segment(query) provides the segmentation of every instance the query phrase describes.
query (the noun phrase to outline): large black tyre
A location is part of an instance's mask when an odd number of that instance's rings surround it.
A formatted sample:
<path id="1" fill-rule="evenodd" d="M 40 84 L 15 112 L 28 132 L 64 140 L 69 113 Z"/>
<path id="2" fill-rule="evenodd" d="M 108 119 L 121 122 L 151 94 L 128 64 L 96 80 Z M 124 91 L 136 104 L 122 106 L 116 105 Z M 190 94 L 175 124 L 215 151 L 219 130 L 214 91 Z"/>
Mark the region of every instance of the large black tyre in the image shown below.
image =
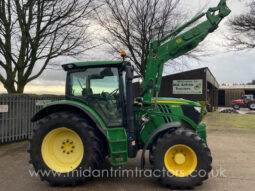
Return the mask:
<path id="1" fill-rule="evenodd" d="M 234 110 L 239 110 L 240 109 L 240 105 L 239 104 L 235 104 L 232 106 Z"/>
<path id="2" fill-rule="evenodd" d="M 170 131 L 166 132 L 157 138 L 153 144 L 150 153 L 150 159 L 152 167 L 156 175 L 160 180 L 163 185 L 168 187 L 172 189 L 191 189 L 202 184 L 202 182 L 208 178 L 208 173 L 212 170 L 211 162 L 212 164 L 212 159 L 210 151 L 206 143 L 193 131 L 184 128 L 180 128 L 174 131 Z M 195 170 L 190 173 L 189 175 L 180 177 L 177 173 L 177 176 L 170 172 L 166 166 L 165 158 L 168 151 L 172 148 L 177 147 L 182 145 L 193 150 L 195 155 L 197 158 L 197 163 L 194 167 Z M 185 166 L 188 160 L 184 162 Z"/>
<path id="3" fill-rule="evenodd" d="M 102 148 L 103 149 L 101 141 L 98 139 L 96 134 L 92 127 L 88 123 L 84 117 L 74 113 L 68 112 L 56 112 L 38 121 L 37 125 L 30 140 L 30 145 L 28 151 L 30 154 L 30 162 L 34 167 L 35 171 L 39 174 L 42 181 L 44 180 L 48 181 L 51 185 L 58 186 L 74 186 L 79 183 L 85 181 L 89 176 L 88 172 L 98 167 L 98 165 L 103 158 L 102 153 L 103 153 Z M 76 168 L 67 172 L 59 172 L 49 167 L 44 160 L 42 150 L 43 141 L 47 135 L 55 130 L 62 128 L 63 126 L 69 131 L 75 132 L 80 138 L 80 143 L 82 142 L 83 148 L 77 151 L 83 150 L 81 157 L 81 161 Z M 71 144 L 71 140 L 66 140 L 65 145 L 67 141 Z M 71 152 L 75 153 L 75 151 L 69 151 Z M 51 172 L 47 174 L 44 172 Z"/>
<path id="4" fill-rule="evenodd" d="M 248 108 L 251 110 L 255 110 L 255 102 L 251 102 L 248 104 Z"/>

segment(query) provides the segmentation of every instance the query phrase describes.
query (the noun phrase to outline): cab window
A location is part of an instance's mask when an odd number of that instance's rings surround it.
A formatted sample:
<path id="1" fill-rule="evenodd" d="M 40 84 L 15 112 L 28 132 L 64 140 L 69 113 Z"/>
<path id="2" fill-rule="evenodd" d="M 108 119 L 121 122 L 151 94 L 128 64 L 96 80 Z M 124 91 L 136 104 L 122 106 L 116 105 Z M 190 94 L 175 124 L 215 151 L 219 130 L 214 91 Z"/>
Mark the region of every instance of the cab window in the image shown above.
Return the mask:
<path id="1" fill-rule="evenodd" d="M 72 97 L 77 97 L 84 100 L 87 104 L 99 114 L 106 124 L 108 126 L 122 126 L 122 110 L 120 98 L 119 87 L 119 81 L 118 68 L 112 67 L 102 67 L 100 68 L 89 68 L 83 71 L 74 72 L 70 73 L 69 81 L 70 87 L 68 87 L 69 91 L 69 95 Z"/>

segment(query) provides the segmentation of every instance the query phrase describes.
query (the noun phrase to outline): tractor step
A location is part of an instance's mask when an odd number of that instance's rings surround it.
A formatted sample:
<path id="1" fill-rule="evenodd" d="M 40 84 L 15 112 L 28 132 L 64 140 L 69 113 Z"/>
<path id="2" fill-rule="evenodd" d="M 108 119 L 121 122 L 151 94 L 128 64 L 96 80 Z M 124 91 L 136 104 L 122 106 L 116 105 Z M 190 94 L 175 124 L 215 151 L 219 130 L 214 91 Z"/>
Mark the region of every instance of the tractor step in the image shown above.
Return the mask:
<path id="1" fill-rule="evenodd" d="M 110 149 L 110 156 L 111 164 L 114 165 L 122 165 L 127 163 L 128 157 L 128 151 L 127 136 L 126 132 L 124 128 L 112 128 L 107 130 L 107 137 Z"/>

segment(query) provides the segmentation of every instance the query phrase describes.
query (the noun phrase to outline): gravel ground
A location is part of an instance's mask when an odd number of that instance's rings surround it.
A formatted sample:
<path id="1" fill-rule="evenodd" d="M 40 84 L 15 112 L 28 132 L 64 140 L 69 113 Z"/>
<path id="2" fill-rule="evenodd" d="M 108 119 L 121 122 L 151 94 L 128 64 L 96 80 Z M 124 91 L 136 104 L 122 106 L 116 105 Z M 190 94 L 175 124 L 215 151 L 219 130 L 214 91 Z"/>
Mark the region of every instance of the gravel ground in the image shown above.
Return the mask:
<path id="1" fill-rule="evenodd" d="M 209 179 L 201 186 L 194 190 L 228 191 L 238 191 L 240 190 L 253 191 L 255 187 L 255 159 L 255 131 L 247 129 L 243 130 L 237 129 L 215 128 L 212 123 L 214 115 L 207 116 L 206 122 L 208 127 L 208 144 L 211 149 L 213 158 L 213 173 Z M 28 142 L 24 141 L 10 144 L 0 145 L 0 191 L 10 190 L 11 191 L 21 190 L 28 191 L 32 190 L 43 191 L 50 190 L 54 191 L 61 190 L 71 190 L 75 191 L 84 190 L 96 191 L 101 190 L 133 190 L 169 190 L 160 185 L 158 181 L 154 178 L 94 178 L 81 185 L 74 187 L 67 187 L 63 188 L 55 187 L 51 187 L 45 182 L 41 182 L 39 177 L 31 177 L 29 171 L 33 170 L 32 166 L 28 164 L 29 157 L 27 152 Z M 135 160 L 133 159 L 124 167 L 134 169 L 140 164 L 140 152 Z M 109 162 L 105 159 L 103 166 L 108 168 L 110 167 Z M 148 155 L 146 156 L 147 168 L 149 168 Z"/>

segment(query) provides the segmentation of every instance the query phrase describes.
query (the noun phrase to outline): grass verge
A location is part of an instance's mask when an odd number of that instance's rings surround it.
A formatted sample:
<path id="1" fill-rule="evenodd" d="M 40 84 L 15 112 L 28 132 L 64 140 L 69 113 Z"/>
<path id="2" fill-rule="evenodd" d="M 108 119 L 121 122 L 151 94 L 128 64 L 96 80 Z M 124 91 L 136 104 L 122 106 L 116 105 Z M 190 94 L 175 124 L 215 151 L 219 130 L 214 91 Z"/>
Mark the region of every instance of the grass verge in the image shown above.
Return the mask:
<path id="1" fill-rule="evenodd" d="M 204 117 L 203 122 L 206 123 L 208 129 L 226 130 L 230 129 L 249 130 L 255 130 L 255 115 L 253 114 L 227 114 L 223 113 L 213 112 L 214 113 L 209 113 Z"/>

